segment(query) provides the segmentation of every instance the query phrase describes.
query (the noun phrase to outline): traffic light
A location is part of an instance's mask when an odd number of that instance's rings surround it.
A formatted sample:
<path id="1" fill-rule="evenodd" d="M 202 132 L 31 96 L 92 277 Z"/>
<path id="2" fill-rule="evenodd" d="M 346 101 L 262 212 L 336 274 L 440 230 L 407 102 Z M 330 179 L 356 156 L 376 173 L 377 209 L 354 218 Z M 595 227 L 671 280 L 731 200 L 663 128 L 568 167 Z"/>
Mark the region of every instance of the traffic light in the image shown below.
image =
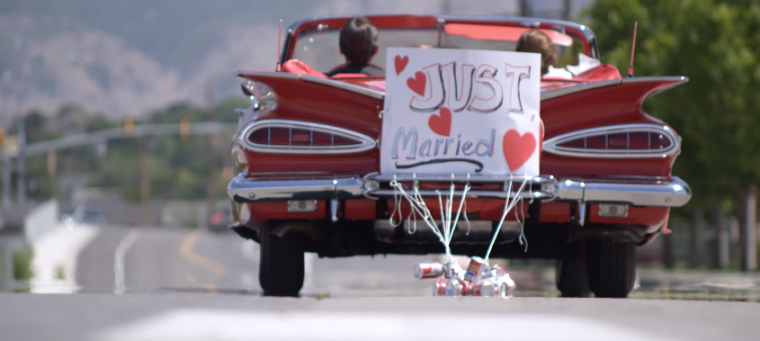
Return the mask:
<path id="1" fill-rule="evenodd" d="M 133 132 L 134 126 L 134 122 L 133 118 L 128 118 L 125 120 L 124 127 L 124 131 L 126 136 L 131 136 Z"/>
<path id="2" fill-rule="evenodd" d="M 187 140 L 190 134 L 190 123 L 188 119 L 186 118 L 182 118 L 180 122 L 180 136 L 182 140 Z"/>

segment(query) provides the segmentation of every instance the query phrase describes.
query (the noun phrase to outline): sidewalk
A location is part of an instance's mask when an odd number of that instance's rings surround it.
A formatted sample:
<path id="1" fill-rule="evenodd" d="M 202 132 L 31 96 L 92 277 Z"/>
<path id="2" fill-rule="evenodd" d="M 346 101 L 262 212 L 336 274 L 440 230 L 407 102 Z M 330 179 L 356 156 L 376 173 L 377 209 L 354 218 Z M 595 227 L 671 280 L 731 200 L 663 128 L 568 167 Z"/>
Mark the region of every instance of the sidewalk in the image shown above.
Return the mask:
<path id="1" fill-rule="evenodd" d="M 638 279 L 636 286 L 629 296 L 637 298 L 666 299 L 713 300 L 746 301 L 760 301 L 760 272 L 751 272 L 747 273 L 722 270 L 673 270 L 640 266 L 637 271 Z M 560 296 L 555 287 L 555 275 L 553 267 L 515 267 L 510 269 L 511 276 L 518 283 L 518 290 L 515 296 Z"/>

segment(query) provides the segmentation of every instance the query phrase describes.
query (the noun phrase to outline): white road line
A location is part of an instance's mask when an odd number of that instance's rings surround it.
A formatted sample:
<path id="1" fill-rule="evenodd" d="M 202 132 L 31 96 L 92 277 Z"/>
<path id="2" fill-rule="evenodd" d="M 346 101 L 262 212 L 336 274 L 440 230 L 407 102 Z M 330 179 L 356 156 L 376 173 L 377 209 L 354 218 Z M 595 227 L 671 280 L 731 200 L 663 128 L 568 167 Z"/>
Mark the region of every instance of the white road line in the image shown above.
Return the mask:
<path id="1" fill-rule="evenodd" d="M 132 245 L 139 239 L 140 233 L 138 229 L 132 229 L 120 242 L 115 250 L 114 273 L 114 294 L 124 294 L 126 289 L 125 282 L 125 275 L 124 260 L 127 252 Z"/>

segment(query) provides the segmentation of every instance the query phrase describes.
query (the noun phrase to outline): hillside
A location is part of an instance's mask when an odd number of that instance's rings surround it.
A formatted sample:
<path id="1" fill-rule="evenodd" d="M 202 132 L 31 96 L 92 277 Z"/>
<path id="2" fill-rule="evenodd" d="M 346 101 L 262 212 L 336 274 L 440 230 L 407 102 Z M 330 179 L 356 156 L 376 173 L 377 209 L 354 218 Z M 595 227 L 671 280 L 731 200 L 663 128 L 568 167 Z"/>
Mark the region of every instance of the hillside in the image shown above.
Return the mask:
<path id="1" fill-rule="evenodd" d="M 179 101 L 202 103 L 204 97 L 203 86 L 207 80 L 213 81 L 216 98 L 238 94 L 237 80 L 231 74 L 238 69 L 273 69 L 275 63 L 278 19 L 282 18 L 285 26 L 304 17 L 345 13 L 409 13 L 518 14 L 518 1 L 493 0 L 481 1 L 477 7 L 464 0 L 388 1 L 314 0 L 267 1 L 234 0 L 216 1 L 188 0 L 114 0 L 110 1 L 88 0 L 1 0 L 0 5 L 0 102 L 0 117 L 14 116 L 35 109 L 50 114 L 63 104 L 74 103 L 113 118 L 137 116 Z"/>

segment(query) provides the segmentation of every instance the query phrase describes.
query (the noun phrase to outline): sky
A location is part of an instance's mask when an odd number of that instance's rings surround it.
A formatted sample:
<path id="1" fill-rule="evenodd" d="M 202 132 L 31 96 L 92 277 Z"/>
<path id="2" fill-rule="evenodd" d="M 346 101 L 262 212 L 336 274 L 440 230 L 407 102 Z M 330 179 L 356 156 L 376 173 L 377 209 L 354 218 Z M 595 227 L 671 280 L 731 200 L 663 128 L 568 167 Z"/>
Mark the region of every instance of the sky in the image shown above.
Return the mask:
<path id="1" fill-rule="evenodd" d="M 211 1 L 207 0 L 0 0 L 0 114 L 3 124 L 8 124 L 9 118 L 34 110 L 53 115 L 62 105 L 73 104 L 112 118 L 136 117 L 178 102 L 204 103 L 206 84 L 212 84 L 216 100 L 240 94 L 237 80 L 233 76 L 234 71 L 241 69 L 273 70 L 277 55 L 278 20 L 282 19 L 285 27 L 300 19 L 320 15 L 400 13 L 431 14 L 444 13 L 474 15 L 520 15 L 520 0 L 477 0 L 474 6 L 472 0 L 285 0 L 278 1 L 234 0 Z M 580 10 L 591 0 L 534 0 L 528 2 L 532 16 L 556 18 L 560 16 L 566 3 L 570 4 L 572 17 L 580 17 Z"/>

